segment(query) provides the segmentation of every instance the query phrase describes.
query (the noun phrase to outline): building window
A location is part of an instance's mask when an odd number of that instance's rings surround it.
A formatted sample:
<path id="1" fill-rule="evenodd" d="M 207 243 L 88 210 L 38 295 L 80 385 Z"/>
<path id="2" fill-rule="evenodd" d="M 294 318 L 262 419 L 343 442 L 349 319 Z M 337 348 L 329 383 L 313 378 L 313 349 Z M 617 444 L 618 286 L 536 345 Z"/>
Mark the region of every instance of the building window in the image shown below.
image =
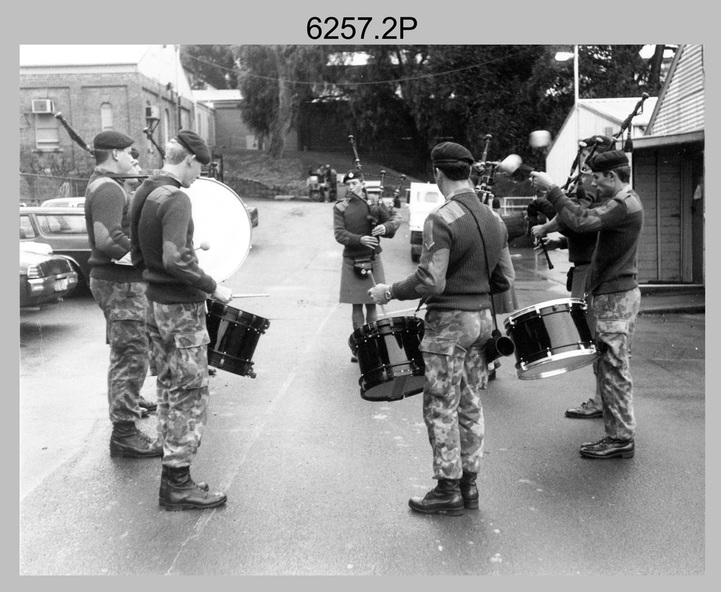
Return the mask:
<path id="1" fill-rule="evenodd" d="M 102 103 L 100 112 L 101 120 L 101 129 L 104 131 L 113 129 L 113 111 L 112 106 L 108 103 Z"/>
<path id="2" fill-rule="evenodd" d="M 53 151 L 59 149 L 58 120 L 51 114 L 35 114 L 36 149 L 43 151 Z"/>

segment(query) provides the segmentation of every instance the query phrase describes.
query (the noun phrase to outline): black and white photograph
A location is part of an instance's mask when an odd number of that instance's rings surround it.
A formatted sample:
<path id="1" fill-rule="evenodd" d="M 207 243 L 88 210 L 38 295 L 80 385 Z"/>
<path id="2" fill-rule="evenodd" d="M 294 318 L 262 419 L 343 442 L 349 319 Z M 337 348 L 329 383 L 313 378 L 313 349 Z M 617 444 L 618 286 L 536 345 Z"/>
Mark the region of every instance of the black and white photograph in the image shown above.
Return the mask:
<path id="1" fill-rule="evenodd" d="M 23 585 L 40 576 L 707 576 L 713 573 L 712 478 L 705 442 L 714 425 L 706 404 L 706 346 L 718 351 L 706 329 L 706 287 L 715 270 L 713 225 L 706 233 L 705 171 L 710 110 L 708 65 L 713 49 L 704 30 L 655 28 L 639 6 L 554 5 L 557 22 L 546 14 L 531 22 L 541 5 L 381 6 L 296 5 L 281 25 L 283 7 L 265 7 L 231 33 L 241 9 L 195 5 L 176 33 L 133 6 L 141 34 L 19 34 L 8 77 L 18 68 L 19 92 L 3 99 L 11 114 L 19 100 L 17 141 L 20 301 L 8 301 L 14 338 L 8 374 L 18 368 L 16 460 L 17 520 L 8 536 L 18 555 L 8 570 Z M 15 203 L 6 205 L 5 225 L 14 223 Z"/>

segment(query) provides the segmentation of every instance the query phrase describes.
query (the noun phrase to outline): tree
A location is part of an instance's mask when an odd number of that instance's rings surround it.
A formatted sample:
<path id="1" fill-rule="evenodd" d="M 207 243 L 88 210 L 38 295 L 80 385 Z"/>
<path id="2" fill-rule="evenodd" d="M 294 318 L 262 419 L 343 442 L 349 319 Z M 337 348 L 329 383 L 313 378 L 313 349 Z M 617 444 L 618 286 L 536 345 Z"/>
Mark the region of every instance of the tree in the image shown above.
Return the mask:
<path id="1" fill-rule="evenodd" d="M 180 50 L 180 57 L 183 67 L 193 74 L 192 89 L 202 89 L 206 83 L 218 89 L 238 89 L 237 69 L 232 49 L 230 45 L 181 45 Z"/>
<path id="2" fill-rule="evenodd" d="M 247 124 L 262 137 L 270 137 L 268 151 L 270 155 L 279 158 L 283 155 L 287 133 L 295 126 L 299 103 L 313 96 L 314 88 L 322 86 L 322 78 L 328 51 L 325 46 L 271 45 L 267 46 L 237 46 L 232 50 L 239 64 L 238 80 L 243 100 L 241 104 L 241 113 Z"/>

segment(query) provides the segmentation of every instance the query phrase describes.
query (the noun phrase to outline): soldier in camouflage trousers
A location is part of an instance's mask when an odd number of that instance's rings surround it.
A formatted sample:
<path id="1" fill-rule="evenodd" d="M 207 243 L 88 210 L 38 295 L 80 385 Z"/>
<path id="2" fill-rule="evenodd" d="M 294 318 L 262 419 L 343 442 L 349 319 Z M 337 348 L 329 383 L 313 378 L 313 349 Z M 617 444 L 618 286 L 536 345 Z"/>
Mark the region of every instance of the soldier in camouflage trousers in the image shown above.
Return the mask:
<path id="1" fill-rule="evenodd" d="M 599 233 L 586 279 L 585 291 L 596 342 L 600 355 L 597 364 L 596 380 L 602 403 L 605 435 L 600 441 L 583 443 L 580 448 L 581 456 L 594 459 L 631 458 L 635 453 L 635 424 L 630 366 L 631 340 L 640 304 L 637 263 L 638 242 L 643 226 L 644 215 L 642 202 L 630 186 L 630 163 L 625 153 L 615 150 L 594 155 L 588 163 L 593 175 L 592 187 L 596 188 L 597 207 L 589 208 L 570 200 L 545 172 L 532 172 L 534 187 L 548 190 L 547 197 L 564 226 L 578 233 Z"/>
<path id="2" fill-rule="evenodd" d="M 436 183 L 446 201 L 429 214 L 424 224 L 420 262 L 414 274 L 390 285 L 378 284 L 368 291 L 376 303 L 384 304 L 394 298 L 400 300 L 425 299 L 424 336 L 420 345 L 425 365 L 423 400 L 423 413 L 433 454 L 433 477 L 439 484 L 423 497 L 411 497 L 408 503 L 412 510 L 420 513 L 457 515 L 479 507 L 479 494 L 476 484 L 483 444 L 484 426 L 481 396 L 488 384 L 487 361 L 484 349 L 492 333 L 491 294 L 507 291 L 511 287 L 499 261 L 507 240 L 507 230 L 500 218 L 478 200 L 469 177 L 473 156 L 464 146 L 450 142 L 443 142 L 432 149 L 431 157 Z"/>
<path id="3" fill-rule="evenodd" d="M 423 416 L 426 424 L 433 453 L 433 474 L 435 479 L 454 480 L 461 479 L 463 474 L 479 473 L 484 433 L 484 421 L 480 393 L 487 388 L 488 377 L 485 353 L 480 346 L 491 337 L 492 321 L 490 309 L 479 311 L 447 310 L 434 310 L 427 313 L 424 322 L 424 336 L 420 346 L 425 364 L 425 381 L 423 395 Z"/>
<path id="4" fill-rule="evenodd" d="M 633 385 L 630 370 L 630 360 L 633 334 L 640 305 L 640 289 L 636 288 L 625 292 L 588 296 L 589 311 L 594 320 L 596 345 L 600 354 L 598 361 L 597 378 L 604 410 L 603 415 L 606 435 L 619 441 L 633 441 L 635 433 L 635 420 L 632 401 Z"/>
<path id="5" fill-rule="evenodd" d="M 209 382 L 207 348 L 210 341 L 206 327 L 204 303 L 165 304 L 150 302 L 148 311 L 147 324 L 159 373 L 157 377 L 158 407 L 158 435 L 164 446 L 163 465 L 175 468 L 189 466 L 200 445 L 203 429 L 206 423 L 209 397 Z"/>
<path id="6" fill-rule="evenodd" d="M 191 130 L 180 130 L 174 139 L 167 143 L 163 168 L 144 181 L 136 191 L 130 215 L 133 265 L 143 270 L 143 276 L 148 283 L 148 327 L 157 369 L 158 413 L 158 434 L 163 446 L 163 459 L 158 498 L 160 506 L 169 511 L 213 508 L 226 504 L 227 496 L 222 492 L 211 492 L 206 483 L 194 481 L 190 474 L 190 467 L 198 451 L 206 421 L 209 398 L 209 375 L 207 349 L 210 341 L 206 326 L 205 304 L 209 297 L 221 303 L 228 303 L 232 298 L 231 288 L 222 285 L 200 267 L 193 240 L 194 226 L 190 196 L 184 192 L 201 174 L 202 166 L 211 163 L 211 152 L 206 142 Z"/>
<path id="7" fill-rule="evenodd" d="M 148 338 L 145 327 L 146 287 L 141 272 L 133 267 L 129 260 L 130 241 L 128 215 L 131 200 L 117 176 L 131 173 L 136 162 L 131 153 L 132 138 L 116 131 L 105 131 L 94 137 L 94 154 L 97 165 L 88 182 L 84 204 L 86 224 L 91 251 L 89 287 L 106 319 L 106 340 L 110 347 L 110 363 L 108 373 L 108 390 L 109 414 L 113 429 L 110 440 L 111 457 L 149 458 L 162 456 L 160 444 L 138 429 L 135 422 L 143 415 L 141 389 L 148 371 Z"/>
<path id="8" fill-rule="evenodd" d="M 139 395 L 149 368 L 148 349 L 145 322 L 147 300 L 145 295 L 146 284 L 142 282 L 121 283 L 105 280 L 90 278 L 91 293 L 103 312 L 106 320 L 106 340 L 110 347 L 110 364 L 108 374 L 108 390 L 109 416 L 112 423 L 133 422 L 141 418 L 141 410 L 139 404 Z"/>

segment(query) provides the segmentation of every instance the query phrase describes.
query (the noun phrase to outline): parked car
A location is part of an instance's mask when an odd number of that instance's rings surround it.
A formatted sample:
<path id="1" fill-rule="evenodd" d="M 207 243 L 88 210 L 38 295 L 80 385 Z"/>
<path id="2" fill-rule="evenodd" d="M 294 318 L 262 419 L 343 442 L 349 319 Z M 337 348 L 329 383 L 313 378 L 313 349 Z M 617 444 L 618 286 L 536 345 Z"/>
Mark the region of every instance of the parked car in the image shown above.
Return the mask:
<path id="1" fill-rule="evenodd" d="M 83 208 L 85 201 L 85 197 L 67 197 L 63 198 L 53 198 L 45 200 L 40 206 L 47 207 L 76 207 Z"/>
<path id="2" fill-rule="evenodd" d="M 88 263 L 91 252 L 86 226 L 83 207 L 78 207 L 25 206 L 19 208 L 20 236 L 21 243 L 34 242 L 50 245 L 54 255 L 66 258 L 72 266 L 73 270 L 77 273 L 80 290 L 87 290 L 90 267 Z"/>
<path id="3" fill-rule="evenodd" d="M 53 254 L 51 249 L 47 244 L 29 242 L 20 244 L 19 256 L 20 272 L 20 280 L 19 291 L 21 308 L 36 307 L 58 302 L 71 293 L 76 287 L 78 283 L 78 276 L 68 259 Z"/>

